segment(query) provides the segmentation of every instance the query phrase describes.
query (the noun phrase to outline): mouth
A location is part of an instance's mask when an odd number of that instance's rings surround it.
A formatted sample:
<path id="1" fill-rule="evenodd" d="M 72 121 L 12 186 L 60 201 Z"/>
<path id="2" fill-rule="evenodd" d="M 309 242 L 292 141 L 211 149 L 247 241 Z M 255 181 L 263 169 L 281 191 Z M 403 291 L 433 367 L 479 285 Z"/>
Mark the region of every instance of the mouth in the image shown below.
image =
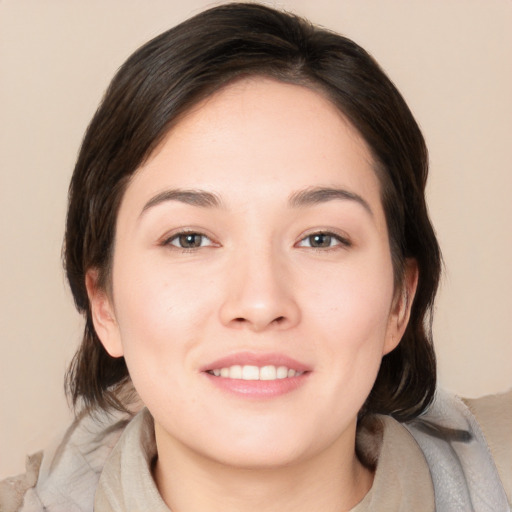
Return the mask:
<path id="1" fill-rule="evenodd" d="M 222 391 L 237 395 L 241 397 L 258 399 L 271 398 L 286 394 L 299 388 L 307 381 L 312 368 L 282 354 L 258 354 L 246 352 L 225 357 L 209 364 L 201 369 L 202 373 L 207 377 L 209 382 Z"/>
<path id="2" fill-rule="evenodd" d="M 232 366 L 213 369 L 206 372 L 211 375 L 225 379 L 236 379 L 250 381 L 272 381 L 297 377 L 303 374 L 305 372 L 296 369 L 281 365 L 280 366 L 270 365 L 261 366 L 261 367 L 253 365 L 232 365 Z"/>

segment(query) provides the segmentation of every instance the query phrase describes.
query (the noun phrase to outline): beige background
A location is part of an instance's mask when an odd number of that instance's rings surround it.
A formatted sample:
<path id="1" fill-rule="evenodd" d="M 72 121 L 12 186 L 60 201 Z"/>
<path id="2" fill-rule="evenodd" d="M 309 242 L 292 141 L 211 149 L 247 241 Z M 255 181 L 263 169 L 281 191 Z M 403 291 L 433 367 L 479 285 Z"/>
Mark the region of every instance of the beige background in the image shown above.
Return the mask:
<path id="1" fill-rule="evenodd" d="M 80 320 L 76 315 L 59 265 L 67 185 L 84 130 L 114 70 L 142 43 L 209 4 L 205 1 L 157 0 L 92 0 L 77 2 L 50 0 L 0 0 L 0 414 L 0 477 L 23 471 L 24 455 L 46 445 L 51 437 L 63 429 L 70 417 L 62 390 L 62 375 L 80 337 Z M 430 148 L 432 169 L 429 190 L 430 211 L 443 249 L 447 269 L 438 303 L 435 331 L 441 385 L 462 395 L 473 396 L 504 390 L 512 385 L 512 233 L 512 185 L 511 152 L 512 120 L 512 6 L 511 0 L 290 0 L 277 3 L 354 38 L 377 58 L 404 94 L 423 129 Z"/>

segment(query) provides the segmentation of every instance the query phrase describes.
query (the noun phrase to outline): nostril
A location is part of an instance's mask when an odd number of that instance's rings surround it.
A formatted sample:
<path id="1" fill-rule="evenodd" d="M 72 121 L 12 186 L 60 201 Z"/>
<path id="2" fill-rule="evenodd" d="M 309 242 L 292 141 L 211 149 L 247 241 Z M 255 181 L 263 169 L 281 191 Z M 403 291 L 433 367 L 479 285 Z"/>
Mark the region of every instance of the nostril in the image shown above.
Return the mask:
<path id="1" fill-rule="evenodd" d="M 248 319 L 243 317 L 237 317 L 232 320 L 234 324 L 239 325 L 240 325 L 244 324 L 248 322 Z M 285 320 L 285 316 L 280 316 L 271 321 L 271 324 L 278 325 L 282 324 Z"/>

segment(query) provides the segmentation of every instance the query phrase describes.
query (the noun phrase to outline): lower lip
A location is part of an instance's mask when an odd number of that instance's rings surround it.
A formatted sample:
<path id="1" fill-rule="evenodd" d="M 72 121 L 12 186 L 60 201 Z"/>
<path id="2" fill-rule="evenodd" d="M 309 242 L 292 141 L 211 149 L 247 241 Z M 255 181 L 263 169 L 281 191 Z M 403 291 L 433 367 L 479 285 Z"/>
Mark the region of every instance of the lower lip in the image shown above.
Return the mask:
<path id="1" fill-rule="evenodd" d="M 309 372 L 306 372 L 298 376 L 283 379 L 269 380 L 251 380 L 233 379 L 218 377 L 206 372 L 204 374 L 212 384 L 223 391 L 237 395 L 241 397 L 258 399 L 271 398 L 281 396 L 296 390 L 304 384 L 308 378 Z"/>

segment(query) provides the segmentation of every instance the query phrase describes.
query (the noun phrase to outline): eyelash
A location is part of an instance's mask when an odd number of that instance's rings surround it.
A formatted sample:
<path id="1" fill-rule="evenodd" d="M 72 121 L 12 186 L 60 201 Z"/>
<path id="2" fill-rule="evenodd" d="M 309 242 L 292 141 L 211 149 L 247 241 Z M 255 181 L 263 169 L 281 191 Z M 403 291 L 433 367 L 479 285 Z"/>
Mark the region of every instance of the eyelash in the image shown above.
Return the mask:
<path id="1" fill-rule="evenodd" d="M 335 250 L 339 247 L 343 247 L 348 248 L 352 246 L 352 242 L 347 238 L 336 233 L 328 231 L 320 231 L 311 233 L 299 240 L 295 247 L 305 247 L 324 252 Z M 171 236 L 163 240 L 161 244 L 163 246 L 168 246 L 183 252 L 192 252 L 204 247 L 210 247 L 216 244 L 205 234 L 197 231 L 189 230 L 185 230 L 174 234 Z M 201 238 L 200 244 L 189 247 L 184 247 L 173 243 L 174 241 L 183 242 L 182 237 L 192 237 L 192 236 Z M 316 247 L 311 244 L 313 237 L 327 237 L 329 242 L 336 241 L 335 245 L 321 246 Z M 302 245 L 302 243 L 309 239 L 311 245 Z M 202 245 L 205 240 L 209 241 L 208 245 Z"/>
<path id="2" fill-rule="evenodd" d="M 197 250 L 202 247 L 207 247 L 215 245 L 213 241 L 209 237 L 203 233 L 191 230 L 185 230 L 174 234 L 171 236 L 163 240 L 161 244 L 163 246 L 169 246 L 176 250 L 180 250 L 183 252 L 192 252 Z M 171 243 L 174 241 L 180 242 L 180 238 L 188 236 L 201 237 L 201 241 L 200 245 L 189 247 L 184 247 Z M 202 245 L 202 243 L 205 239 L 210 242 L 207 246 Z"/>
<path id="3" fill-rule="evenodd" d="M 340 247 L 348 248 L 352 246 L 352 242 L 347 238 L 339 234 L 333 232 L 327 231 L 317 231 L 309 234 L 301 239 L 296 245 L 299 247 L 307 247 L 313 249 L 317 251 L 326 251 L 335 250 Z M 301 245 L 301 243 L 309 239 L 311 244 L 311 239 L 314 237 L 327 237 L 331 241 L 336 241 L 337 243 L 333 245 L 315 247 L 311 245 L 307 246 Z"/>

